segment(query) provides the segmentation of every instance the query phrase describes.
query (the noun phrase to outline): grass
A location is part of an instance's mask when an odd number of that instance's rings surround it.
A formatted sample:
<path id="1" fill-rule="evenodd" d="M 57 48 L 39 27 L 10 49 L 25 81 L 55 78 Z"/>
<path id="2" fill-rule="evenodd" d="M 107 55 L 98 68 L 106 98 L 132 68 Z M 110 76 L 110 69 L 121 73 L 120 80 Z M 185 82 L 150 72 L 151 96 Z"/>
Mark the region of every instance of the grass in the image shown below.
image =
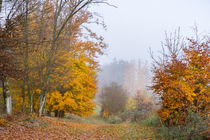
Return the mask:
<path id="1" fill-rule="evenodd" d="M 91 116 L 87 117 L 82 117 L 75 115 L 71 114 L 67 114 L 65 117 L 65 120 L 66 118 L 69 122 L 73 122 L 87 124 L 103 124 L 107 123 L 105 120 L 96 115 Z"/>
<path id="2" fill-rule="evenodd" d="M 154 139 L 155 137 L 155 135 L 153 131 L 153 127 L 149 126 L 148 125 L 146 122 L 136 123 L 126 123 L 114 124 L 110 124 L 109 122 L 102 119 L 99 116 L 95 115 L 88 117 L 84 118 L 74 115 L 68 115 L 65 119 L 61 119 L 69 122 L 78 124 L 77 126 L 70 130 L 74 130 L 75 131 L 71 131 L 71 135 L 82 135 L 88 133 L 88 134 L 92 134 L 93 137 L 92 138 L 100 139 L 101 137 L 102 136 L 110 138 L 127 140 L 128 139 L 133 139 L 131 140 L 140 139 Z M 84 128 L 88 127 L 89 128 L 88 130 L 84 129 Z M 82 126 L 87 125 L 84 127 Z"/>

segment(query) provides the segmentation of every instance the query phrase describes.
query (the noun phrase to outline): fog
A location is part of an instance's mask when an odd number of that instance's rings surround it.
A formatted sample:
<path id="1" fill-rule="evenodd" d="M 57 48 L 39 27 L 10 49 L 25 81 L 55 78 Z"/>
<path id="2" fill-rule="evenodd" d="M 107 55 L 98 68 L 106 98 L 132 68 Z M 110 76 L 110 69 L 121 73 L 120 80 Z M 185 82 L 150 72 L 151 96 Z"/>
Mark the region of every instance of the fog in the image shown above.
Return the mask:
<path id="1" fill-rule="evenodd" d="M 107 26 L 107 30 L 105 31 L 95 26 L 92 28 L 96 31 L 100 33 L 104 36 L 106 43 L 108 43 L 109 47 L 106 51 L 106 55 L 100 57 L 99 60 L 100 64 L 104 64 L 111 63 L 114 58 L 118 59 L 129 60 L 135 60 L 140 59 L 149 63 L 151 63 L 151 59 L 148 52 L 149 48 L 156 51 L 161 49 L 161 41 L 163 41 L 165 37 L 165 32 L 172 32 L 179 27 L 180 27 L 182 35 L 189 37 L 193 35 L 192 29 L 196 23 L 200 33 L 204 34 L 209 33 L 210 29 L 209 27 L 210 23 L 209 13 L 210 13 L 210 0 L 128 0 L 109 0 L 110 3 L 115 5 L 119 8 L 116 8 L 105 5 L 92 9 L 99 13 L 103 17 L 105 22 Z"/>
<path id="2" fill-rule="evenodd" d="M 151 63 L 152 61 L 149 52 L 150 47 L 155 54 L 161 49 L 161 43 L 165 38 L 165 33 L 169 33 L 173 32 L 180 27 L 180 34 L 185 38 L 194 36 L 193 28 L 197 25 L 199 34 L 210 34 L 210 20 L 209 16 L 210 10 L 210 0 L 128 0 L 110 0 L 109 2 L 118 7 L 116 8 L 107 5 L 99 6 L 93 9 L 102 16 L 107 27 L 106 31 L 93 25 L 94 30 L 104 36 L 105 41 L 108 45 L 108 49 L 105 50 L 105 55 L 99 57 L 99 61 L 101 65 L 102 70 L 99 74 L 98 79 L 99 93 L 101 88 L 108 85 L 112 82 L 115 82 L 121 85 L 132 95 L 138 90 L 146 90 L 150 84 L 151 78 Z"/>
<path id="3" fill-rule="evenodd" d="M 127 61 L 114 59 L 110 64 L 106 64 L 102 66 L 102 70 L 98 75 L 98 82 L 99 92 L 101 92 L 101 90 L 103 87 L 110 86 L 112 82 L 114 82 L 121 86 L 128 92 L 129 96 L 134 96 L 138 90 L 143 91 L 147 90 L 150 82 L 150 77 L 147 64 L 146 63 L 141 61 L 142 60 L 134 61 Z"/>

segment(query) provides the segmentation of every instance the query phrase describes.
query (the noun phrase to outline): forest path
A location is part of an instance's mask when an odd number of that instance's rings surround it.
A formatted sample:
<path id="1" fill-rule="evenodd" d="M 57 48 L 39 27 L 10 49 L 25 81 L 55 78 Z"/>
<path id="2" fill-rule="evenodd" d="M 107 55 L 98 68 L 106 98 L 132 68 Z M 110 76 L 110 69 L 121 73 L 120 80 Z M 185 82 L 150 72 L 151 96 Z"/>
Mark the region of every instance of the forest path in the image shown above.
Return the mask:
<path id="1" fill-rule="evenodd" d="M 53 139 L 88 140 L 122 140 L 120 139 L 127 140 L 127 139 L 134 140 L 149 139 L 153 139 L 153 130 L 148 127 L 135 123 L 113 124 L 89 124 L 74 122 L 69 122 L 72 120 L 66 119 L 62 119 L 48 117 L 44 117 L 40 118 L 36 121 L 17 121 L 9 122 L 6 128 L 0 127 L 0 139 Z"/>

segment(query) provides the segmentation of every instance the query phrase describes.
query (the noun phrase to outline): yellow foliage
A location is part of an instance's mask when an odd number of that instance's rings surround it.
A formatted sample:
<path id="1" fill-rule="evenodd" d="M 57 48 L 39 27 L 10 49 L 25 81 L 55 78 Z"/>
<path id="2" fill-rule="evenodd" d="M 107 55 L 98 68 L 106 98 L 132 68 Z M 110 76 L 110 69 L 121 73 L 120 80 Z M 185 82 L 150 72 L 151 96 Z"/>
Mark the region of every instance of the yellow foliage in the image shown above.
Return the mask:
<path id="1" fill-rule="evenodd" d="M 87 116 L 93 113 L 94 109 L 96 106 L 92 99 L 94 99 L 95 95 L 97 91 L 96 82 L 96 68 L 92 69 L 91 65 L 88 62 L 88 60 L 86 56 L 82 54 L 77 58 L 68 57 L 68 54 L 64 54 L 66 55 L 62 55 L 59 60 L 57 61 L 62 62 L 63 67 L 58 67 L 60 68 L 55 69 L 57 74 L 59 75 L 53 75 L 53 80 L 56 81 L 56 85 L 60 87 L 59 90 L 55 90 L 55 91 L 48 94 L 47 101 L 47 110 L 50 111 L 61 111 L 73 113 L 82 116 Z"/>
<path id="2" fill-rule="evenodd" d="M 28 49 L 29 48 L 27 57 L 28 65 L 27 72 L 25 65 L 26 59 L 25 53 L 17 57 L 18 63 L 20 60 L 20 68 L 24 73 L 21 79 L 12 81 L 12 97 L 15 111 L 19 111 L 22 110 L 24 99 L 25 101 L 25 110 L 28 110 L 29 106 L 29 96 L 27 92 L 30 89 L 33 105 L 32 104 L 33 112 L 37 113 L 40 106 L 40 101 L 42 98 L 42 93 L 47 94 L 47 100 L 46 107 L 48 111 L 63 111 L 85 116 L 93 113 L 95 104 L 92 100 L 97 92 L 96 81 L 97 83 L 96 77 L 99 65 L 96 59 L 98 55 L 103 54 L 103 50 L 106 46 L 102 37 L 97 35 L 87 28 L 88 34 L 83 34 L 83 24 L 88 23 L 92 17 L 92 13 L 88 11 L 80 11 L 78 16 L 72 17 L 71 24 L 67 23 L 65 28 L 71 30 L 71 34 L 66 30 L 61 33 L 57 39 L 55 44 L 56 44 L 53 52 L 51 61 L 49 61 L 49 55 L 51 51 L 53 26 L 53 7 L 51 2 L 46 2 L 39 12 L 32 12 L 29 18 L 30 27 L 29 29 L 30 36 L 28 36 L 28 40 L 33 40 L 34 43 L 29 43 Z M 19 43 L 25 52 L 25 43 Z M 47 19 L 48 22 L 44 22 L 43 19 Z M 24 35 L 20 29 L 20 35 Z M 49 82 L 45 79 L 49 76 Z M 47 14 L 44 12 L 47 7 Z M 49 72 L 46 70 L 49 65 Z M 36 29 L 40 29 L 38 33 Z"/>
<path id="3" fill-rule="evenodd" d="M 135 100 L 131 97 L 129 97 L 125 107 L 126 112 L 127 111 L 134 111 L 136 108 L 136 104 L 137 104 Z"/>
<path id="4" fill-rule="evenodd" d="M 168 61 L 163 65 L 154 69 L 153 85 L 152 88 L 155 93 L 159 94 L 162 100 L 162 108 L 158 112 L 159 116 L 163 119 L 161 120 L 170 124 L 185 123 L 186 121 L 185 119 L 187 115 L 187 109 L 190 109 L 195 112 L 199 113 L 201 115 L 208 114 L 210 109 L 209 104 L 210 98 L 209 83 L 210 75 L 209 77 L 210 69 L 210 62 L 209 53 L 210 49 L 208 41 L 201 44 L 190 40 L 191 45 L 188 48 L 184 49 L 184 62 L 182 58 L 180 60 L 174 57 L 169 61 Z"/>

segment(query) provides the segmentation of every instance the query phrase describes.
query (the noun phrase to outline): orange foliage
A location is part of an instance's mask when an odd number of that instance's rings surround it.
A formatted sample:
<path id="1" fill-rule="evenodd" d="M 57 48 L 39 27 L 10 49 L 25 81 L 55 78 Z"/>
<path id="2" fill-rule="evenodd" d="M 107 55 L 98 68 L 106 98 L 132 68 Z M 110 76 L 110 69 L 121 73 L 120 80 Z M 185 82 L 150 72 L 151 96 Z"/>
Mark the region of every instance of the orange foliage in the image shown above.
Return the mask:
<path id="1" fill-rule="evenodd" d="M 209 73 L 210 67 L 209 59 L 210 61 L 209 54 L 209 42 L 205 42 L 200 44 L 192 40 L 190 40 L 191 45 L 187 48 L 183 49 L 184 53 L 182 59 L 177 57 L 176 55 L 171 55 L 169 59 L 160 65 L 155 65 L 153 70 L 154 74 L 153 80 L 153 84 L 152 88 L 156 94 L 160 95 L 162 100 L 161 105 L 162 103 L 162 108 L 158 112 L 159 116 L 161 117 L 163 122 L 170 124 L 177 124 L 186 122 L 186 117 L 188 113 L 187 109 L 191 109 L 193 111 L 198 113 L 203 114 L 209 113 Z"/>

